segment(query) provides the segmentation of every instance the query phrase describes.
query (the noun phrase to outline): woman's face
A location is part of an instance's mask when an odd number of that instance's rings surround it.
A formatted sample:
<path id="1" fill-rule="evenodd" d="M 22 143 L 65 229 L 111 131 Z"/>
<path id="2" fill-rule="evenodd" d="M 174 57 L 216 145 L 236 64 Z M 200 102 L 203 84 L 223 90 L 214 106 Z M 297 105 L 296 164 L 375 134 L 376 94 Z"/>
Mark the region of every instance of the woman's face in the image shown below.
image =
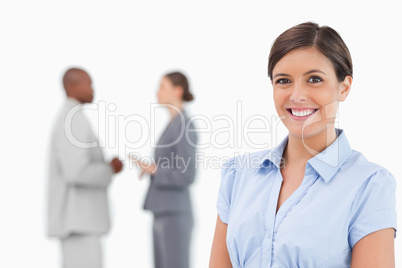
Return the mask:
<path id="1" fill-rule="evenodd" d="M 333 128 L 338 108 L 339 101 L 344 101 L 348 94 L 353 79 L 348 75 L 343 82 L 338 82 L 334 68 L 330 60 L 314 47 L 296 49 L 291 51 L 278 61 L 273 70 L 272 79 L 274 101 L 276 110 L 282 121 L 289 131 L 290 136 L 309 138 L 325 132 L 328 127 Z"/>
<path id="2" fill-rule="evenodd" d="M 165 77 L 163 77 L 160 83 L 160 87 L 157 93 L 158 99 L 158 103 L 163 104 L 169 104 L 173 105 L 176 104 L 179 99 L 178 96 L 178 89 L 177 87 L 173 85 L 169 78 Z"/>

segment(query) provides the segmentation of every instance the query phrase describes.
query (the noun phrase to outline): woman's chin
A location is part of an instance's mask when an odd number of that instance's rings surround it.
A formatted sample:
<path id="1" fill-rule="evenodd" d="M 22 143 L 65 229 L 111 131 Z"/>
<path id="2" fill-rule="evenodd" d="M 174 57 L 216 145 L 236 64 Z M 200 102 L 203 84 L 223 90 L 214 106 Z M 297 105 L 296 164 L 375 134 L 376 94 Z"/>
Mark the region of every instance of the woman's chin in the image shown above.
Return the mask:
<path id="1" fill-rule="evenodd" d="M 322 132 L 326 130 L 325 129 L 321 129 L 314 126 L 309 126 L 305 127 L 301 126 L 302 127 L 296 126 L 292 126 L 294 127 L 288 128 L 289 132 L 289 136 L 290 135 L 294 137 L 302 139 L 311 138 L 318 135 Z"/>

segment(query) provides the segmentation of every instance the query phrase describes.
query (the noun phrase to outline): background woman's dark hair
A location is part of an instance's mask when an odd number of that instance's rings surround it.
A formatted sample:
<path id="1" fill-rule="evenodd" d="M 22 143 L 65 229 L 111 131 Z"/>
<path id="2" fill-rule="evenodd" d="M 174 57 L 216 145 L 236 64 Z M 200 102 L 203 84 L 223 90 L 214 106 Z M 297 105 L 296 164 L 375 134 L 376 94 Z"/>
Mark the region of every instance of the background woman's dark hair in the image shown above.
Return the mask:
<path id="1" fill-rule="evenodd" d="M 272 73 L 275 66 L 280 59 L 292 50 L 304 47 L 315 47 L 332 62 L 339 82 L 344 81 L 346 76 L 353 76 L 353 69 L 351 55 L 346 45 L 338 33 L 333 29 L 331 27 L 325 26 L 320 27 L 318 24 L 310 22 L 306 22 L 293 27 L 282 33 L 274 42 L 271 49 L 268 62 L 268 75 L 272 82 Z"/>
<path id="2" fill-rule="evenodd" d="M 175 86 L 180 86 L 184 89 L 183 90 L 182 100 L 189 102 L 193 100 L 194 98 L 191 92 L 190 93 L 189 85 L 188 81 L 185 75 L 179 72 L 173 72 L 165 75 L 172 83 Z"/>

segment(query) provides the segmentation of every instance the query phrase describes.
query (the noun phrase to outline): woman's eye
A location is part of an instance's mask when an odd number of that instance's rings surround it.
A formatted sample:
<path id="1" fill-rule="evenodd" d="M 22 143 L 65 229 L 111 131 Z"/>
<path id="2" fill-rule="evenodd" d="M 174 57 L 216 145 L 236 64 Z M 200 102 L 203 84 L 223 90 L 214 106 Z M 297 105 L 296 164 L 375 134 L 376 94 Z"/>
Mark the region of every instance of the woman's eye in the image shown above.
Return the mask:
<path id="1" fill-rule="evenodd" d="M 287 79 L 283 78 L 282 79 L 278 79 L 276 82 L 276 84 L 286 84 L 291 82 Z"/>
<path id="2" fill-rule="evenodd" d="M 323 81 L 320 77 L 314 76 L 312 77 L 308 80 L 308 82 L 313 83 L 318 83 Z"/>

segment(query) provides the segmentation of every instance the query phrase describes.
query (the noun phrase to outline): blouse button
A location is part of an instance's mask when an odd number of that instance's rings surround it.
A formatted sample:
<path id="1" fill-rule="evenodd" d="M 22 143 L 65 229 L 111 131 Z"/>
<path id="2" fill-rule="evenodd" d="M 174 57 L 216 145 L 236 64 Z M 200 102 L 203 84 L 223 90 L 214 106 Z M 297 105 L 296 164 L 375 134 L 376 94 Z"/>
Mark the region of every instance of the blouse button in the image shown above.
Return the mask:
<path id="1" fill-rule="evenodd" d="M 267 232 L 267 237 L 270 238 L 272 237 L 272 232 L 270 231 Z"/>

